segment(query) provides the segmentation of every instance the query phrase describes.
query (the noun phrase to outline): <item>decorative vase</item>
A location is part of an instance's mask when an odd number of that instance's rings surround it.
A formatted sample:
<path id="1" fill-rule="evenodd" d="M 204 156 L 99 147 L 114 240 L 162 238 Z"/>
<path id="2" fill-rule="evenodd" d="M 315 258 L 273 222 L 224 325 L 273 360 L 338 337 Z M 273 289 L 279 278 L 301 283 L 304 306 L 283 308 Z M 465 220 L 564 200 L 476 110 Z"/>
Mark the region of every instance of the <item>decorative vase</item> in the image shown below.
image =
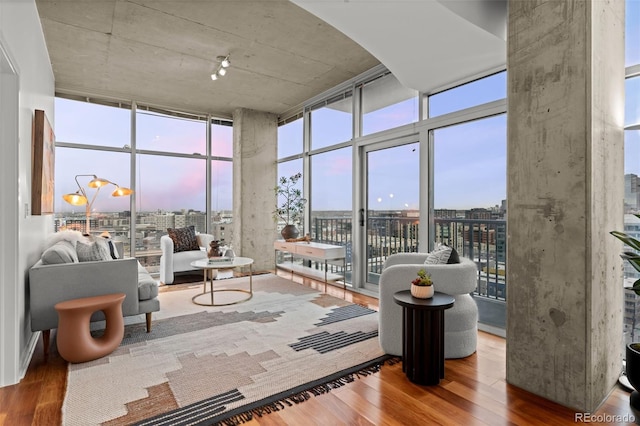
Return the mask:
<path id="1" fill-rule="evenodd" d="M 626 346 L 626 375 L 630 383 L 635 390 L 630 395 L 630 404 L 636 413 L 640 412 L 640 394 L 638 390 L 640 389 L 640 343 L 631 343 Z"/>
<path id="2" fill-rule="evenodd" d="M 299 232 L 295 225 L 289 224 L 282 229 L 281 234 L 282 236 L 285 240 L 290 239 L 294 239 L 298 237 L 299 233 Z"/>
<path id="3" fill-rule="evenodd" d="M 433 285 L 427 286 L 420 286 L 412 284 L 411 287 L 411 292 L 412 296 L 416 298 L 427 299 L 433 297 L 434 293 L 434 290 Z"/>

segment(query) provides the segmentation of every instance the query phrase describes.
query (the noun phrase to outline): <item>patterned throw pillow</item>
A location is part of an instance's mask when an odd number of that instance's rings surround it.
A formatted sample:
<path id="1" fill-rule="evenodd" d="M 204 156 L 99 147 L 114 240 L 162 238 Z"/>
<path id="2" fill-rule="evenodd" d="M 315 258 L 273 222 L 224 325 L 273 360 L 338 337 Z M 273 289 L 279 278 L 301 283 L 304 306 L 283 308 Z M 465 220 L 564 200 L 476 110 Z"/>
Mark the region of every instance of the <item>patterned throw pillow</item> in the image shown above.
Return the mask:
<path id="1" fill-rule="evenodd" d="M 168 236 L 173 240 L 174 246 L 174 253 L 185 251 L 198 250 L 200 249 L 197 240 L 195 232 L 194 225 L 183 228 L 167 228 Z"/>
<path id="2" fill-rule="evenodd" d="M 76 250 L 79 262 L 94 261 L 112 260 L 106 241 L 99 241 L 97 240 L 87 244 L 81 241 L 77 241 Z"/>
<path id="3" fill-rule="evenodd" d="M 459 256 L 457 252 L 454 248 L 444 245 L 438 245 L 433 251 L 428 254 L 425 260 L 424 264 L 447 264 L 460 263 Z"/>

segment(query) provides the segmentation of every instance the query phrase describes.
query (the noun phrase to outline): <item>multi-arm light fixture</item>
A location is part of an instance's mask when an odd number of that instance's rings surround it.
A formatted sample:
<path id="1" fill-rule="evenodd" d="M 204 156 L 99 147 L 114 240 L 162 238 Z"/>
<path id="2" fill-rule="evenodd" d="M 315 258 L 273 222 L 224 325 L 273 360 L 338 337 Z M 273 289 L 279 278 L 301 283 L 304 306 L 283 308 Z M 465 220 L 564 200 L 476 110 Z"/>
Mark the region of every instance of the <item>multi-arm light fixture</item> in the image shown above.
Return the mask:
<path id="1" fill-rule="evenodd" d="M 227 73 L 227 69 L 230 65 L 230 56 L 229 54 L 225 56 L 219 56 L 215 59 L 220 62 L 216 70 L 212 75 L 211 73 L 211 78 L 212 80 L 216 80 L 220 77 L 225 75 Z"/>
<path id="2" fill-rule="evenodd" d="M 75 175 L 75 180 L 79 189 L 75 193 L 71 193 L 63 195 L 63 200 L 72 205 L 79 206 L 86 205 L 86 226 L 85 233 L 89 235 L 90 229 L 90 217 L 93 204 L 101 188 L 109 184 L 114 185 L 116 188 L 111 195 L 114 197 L 126 196 L 130 195 L 134 192 L 130 188 L 121 187 L 115 183 L 103 178 L 98 178 L 96 175 L 86 174 Z M 97 189 L 90 201 L 84 188 L 78 183 L 78 177 L 90 177 L 94 178 L 86 185 L 90 188 Z"/>

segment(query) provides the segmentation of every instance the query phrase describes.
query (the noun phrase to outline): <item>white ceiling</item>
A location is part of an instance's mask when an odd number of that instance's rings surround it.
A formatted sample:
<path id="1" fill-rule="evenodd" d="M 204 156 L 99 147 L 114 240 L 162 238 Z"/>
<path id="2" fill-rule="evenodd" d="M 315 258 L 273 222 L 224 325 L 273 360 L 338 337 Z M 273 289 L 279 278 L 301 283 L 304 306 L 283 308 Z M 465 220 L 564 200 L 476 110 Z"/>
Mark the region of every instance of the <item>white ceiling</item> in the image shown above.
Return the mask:
<path id="1" fill-rule="evenodd" d="M 142 104 L 229 118 L 236 108 L 246 108 L 281 114 L 382 62 L 407 87 L 425 92 L 505 65 L 506 0 L 292 0 L 40 0 L 36 0 L 54 72 L 57 92 L 82 96 L 135 101 Z M 229 54 L 232 64 L 227 75 L 212 82 L 210 76 L 217 66 L 216 56 Z"/>
<path id="2" fill-rule="evenodd" d="M 359 0 L 352 1 L 317 0 L 291 0 L 295 3 L 337 28 L 370 52 L 394 74 L 404 86 L 427 93 L 462 80 L 504 67 L 506 59 L 507 1 L 503 0 Z"/>

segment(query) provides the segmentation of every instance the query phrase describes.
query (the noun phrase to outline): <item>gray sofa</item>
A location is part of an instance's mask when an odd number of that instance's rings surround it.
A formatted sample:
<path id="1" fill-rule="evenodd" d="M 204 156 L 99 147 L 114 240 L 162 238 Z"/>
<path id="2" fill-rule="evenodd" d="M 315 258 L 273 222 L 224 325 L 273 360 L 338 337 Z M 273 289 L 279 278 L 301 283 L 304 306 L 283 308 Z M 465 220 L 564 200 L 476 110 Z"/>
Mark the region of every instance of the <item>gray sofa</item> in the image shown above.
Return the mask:
<path id="1" fill-rule="evenodd" d="M 42 331 L 46 354 L 48 349 L 50 330 L 58 326 L 58 315 L 54 308 L 55 304 L 65 300 L 123 292 L 126 296 L 122 306 L 123 316 L 146 315 L 147 333 L 151 330 L 152 312 L 159 311 L 158 284 L 135 258 L 119 258 L 107 260 L 45 264 L 41 258 L 29 271 L 29 292 L 31 327 L 32 331 Z M 92 321 L 105 320 L 101 311 L 92 316 Z M 123 253 L 121 244 L 117 253 Z"/>

